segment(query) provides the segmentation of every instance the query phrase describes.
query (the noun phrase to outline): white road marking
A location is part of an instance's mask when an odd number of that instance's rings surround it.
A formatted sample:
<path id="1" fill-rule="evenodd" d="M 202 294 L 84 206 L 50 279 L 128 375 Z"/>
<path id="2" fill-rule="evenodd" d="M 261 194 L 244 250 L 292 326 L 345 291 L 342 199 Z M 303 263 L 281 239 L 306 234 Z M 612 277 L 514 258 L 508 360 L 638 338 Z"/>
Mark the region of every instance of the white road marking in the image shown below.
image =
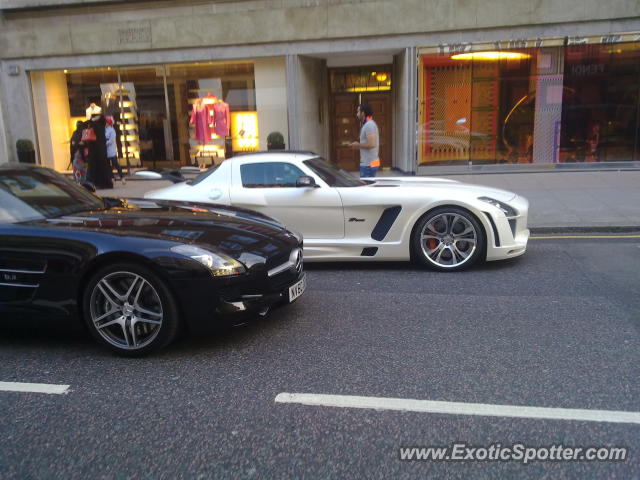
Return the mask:
<path id="1" fill-rule="evenodd" d="M 384 410 L 461 415 L 492 416 L 524 418 L 600 422 L 640 424 L 640 412 L 554 408 L 488 404 L 436 401 L 394 398 L 296 393 L 279 393 L 275 399 L 275 403 L 291 403 L 315 406 Z"/>
<path id="2" fill-rule="evenodd" d="M 52 394 L 66 394 L 70 386 L 66 385 L 47 384 L 35 383 L 9 382 L 0 382 L 0 391 L 21 392 Z"/>

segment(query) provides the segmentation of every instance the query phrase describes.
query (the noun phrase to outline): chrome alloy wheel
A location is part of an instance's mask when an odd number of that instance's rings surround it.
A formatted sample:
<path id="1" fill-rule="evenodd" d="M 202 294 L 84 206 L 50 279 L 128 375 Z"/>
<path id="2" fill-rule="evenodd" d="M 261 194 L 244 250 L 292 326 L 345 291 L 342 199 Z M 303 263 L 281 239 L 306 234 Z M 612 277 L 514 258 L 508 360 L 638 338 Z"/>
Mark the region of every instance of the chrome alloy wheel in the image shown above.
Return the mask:
<path id="1" fill-rule="evenodd" d="M 154 287 L 143 277 L 135 273 L 124 271 L 118 271 L 109 274 L 100 279 L 95 286 L 90 297 L 90 312 L 91 320 L 95 329 L 103 339 L 119 349 L 128 350 L 138 350 L 153 342 L 161 329 L 163 318 L 163 311 L 161 299 Z"/>
<path id="2" fill-rule="evenodd" d="M 478 232 L 469 219 L 457 213 L 443 213 L 433 217 L 425 224 L 420 233 L 420 246 L 425 257 L 440 268 L 458 268 L 472 258 L 478 243 Z"/>

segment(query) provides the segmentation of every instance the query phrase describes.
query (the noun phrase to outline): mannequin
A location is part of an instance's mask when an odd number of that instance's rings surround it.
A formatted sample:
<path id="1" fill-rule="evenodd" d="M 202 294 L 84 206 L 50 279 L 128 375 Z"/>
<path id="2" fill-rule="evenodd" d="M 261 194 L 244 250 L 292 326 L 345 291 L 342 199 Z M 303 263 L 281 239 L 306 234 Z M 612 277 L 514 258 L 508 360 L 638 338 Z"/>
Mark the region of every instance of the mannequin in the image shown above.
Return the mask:
<path id="1" fill-rule="evenodd" d="M 219 99 L 213 106 L 214 114 L 214 133 L 219 136 L 224 137 L 229 136 L 230 118 L 230 112 L 229 105 L 225 102 Z"/>
<path id="2" fill-rule="evenodd" d="M 92 102 L 86 110 L 86 120 L 90 120 L 92 116 L 102 113 L 102 108 L 99 106 L 95 104 L 97 103 Z"/>

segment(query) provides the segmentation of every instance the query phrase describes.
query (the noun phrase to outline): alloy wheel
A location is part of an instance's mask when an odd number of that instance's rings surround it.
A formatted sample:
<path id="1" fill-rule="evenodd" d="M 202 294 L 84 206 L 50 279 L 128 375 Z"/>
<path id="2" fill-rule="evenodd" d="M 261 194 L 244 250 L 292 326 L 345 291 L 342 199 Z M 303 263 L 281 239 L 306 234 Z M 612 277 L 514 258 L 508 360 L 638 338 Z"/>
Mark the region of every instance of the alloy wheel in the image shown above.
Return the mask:
<path id="1" fill-rule="evenodd" d="M 420 233 L 420 245 L 423 255 L 431 262 L 439 267 L 449 269 L 460 267 L 472 258 L 478 243 L 478 233 L 472 222 L 464 216 L 457 213 L 442 213 L 431 218 L 423 227 Z"/>
<path id="2" fill-rule="evenodd" d="M 126 271 L 117 271 L 106 275 L 99 280 L 93 289 L 90 299 L 90 315 L 91 321 L 97 333 L 106 341 L 118 349 L 127 350 L 138 350 L 152 343 L 160 331 L 164 317 L 161 298 L 155 288 L 141 275 Z"/>

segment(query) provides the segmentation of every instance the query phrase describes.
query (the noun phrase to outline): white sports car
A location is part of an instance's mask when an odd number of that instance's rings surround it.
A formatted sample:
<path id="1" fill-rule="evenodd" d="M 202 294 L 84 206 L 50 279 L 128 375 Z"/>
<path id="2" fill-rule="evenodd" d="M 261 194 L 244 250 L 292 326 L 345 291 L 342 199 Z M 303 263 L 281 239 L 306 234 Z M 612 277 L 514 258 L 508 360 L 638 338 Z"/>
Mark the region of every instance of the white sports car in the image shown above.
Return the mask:
<path id="1" fill-rule="evenodd" d="M 304 252 L 306 261 L 383 261 L 414 260 L 433 268 L 448 271 L 465 269 L 480 260 L 498 260 L 519 256 L 525 252 L 529 235 L 527 227 L 528 200 L 511 192 L 439 178 L 421 177 L 399 177 L 360 179 L 334 166 L 312 153 L 266 152 L 233 157 L 206 171 L 194 179 L 146 193 L 145 198 L 240 206 L 259 211 L 284 223 L 289 229 L 300 232 L 304 237 Z"/>

